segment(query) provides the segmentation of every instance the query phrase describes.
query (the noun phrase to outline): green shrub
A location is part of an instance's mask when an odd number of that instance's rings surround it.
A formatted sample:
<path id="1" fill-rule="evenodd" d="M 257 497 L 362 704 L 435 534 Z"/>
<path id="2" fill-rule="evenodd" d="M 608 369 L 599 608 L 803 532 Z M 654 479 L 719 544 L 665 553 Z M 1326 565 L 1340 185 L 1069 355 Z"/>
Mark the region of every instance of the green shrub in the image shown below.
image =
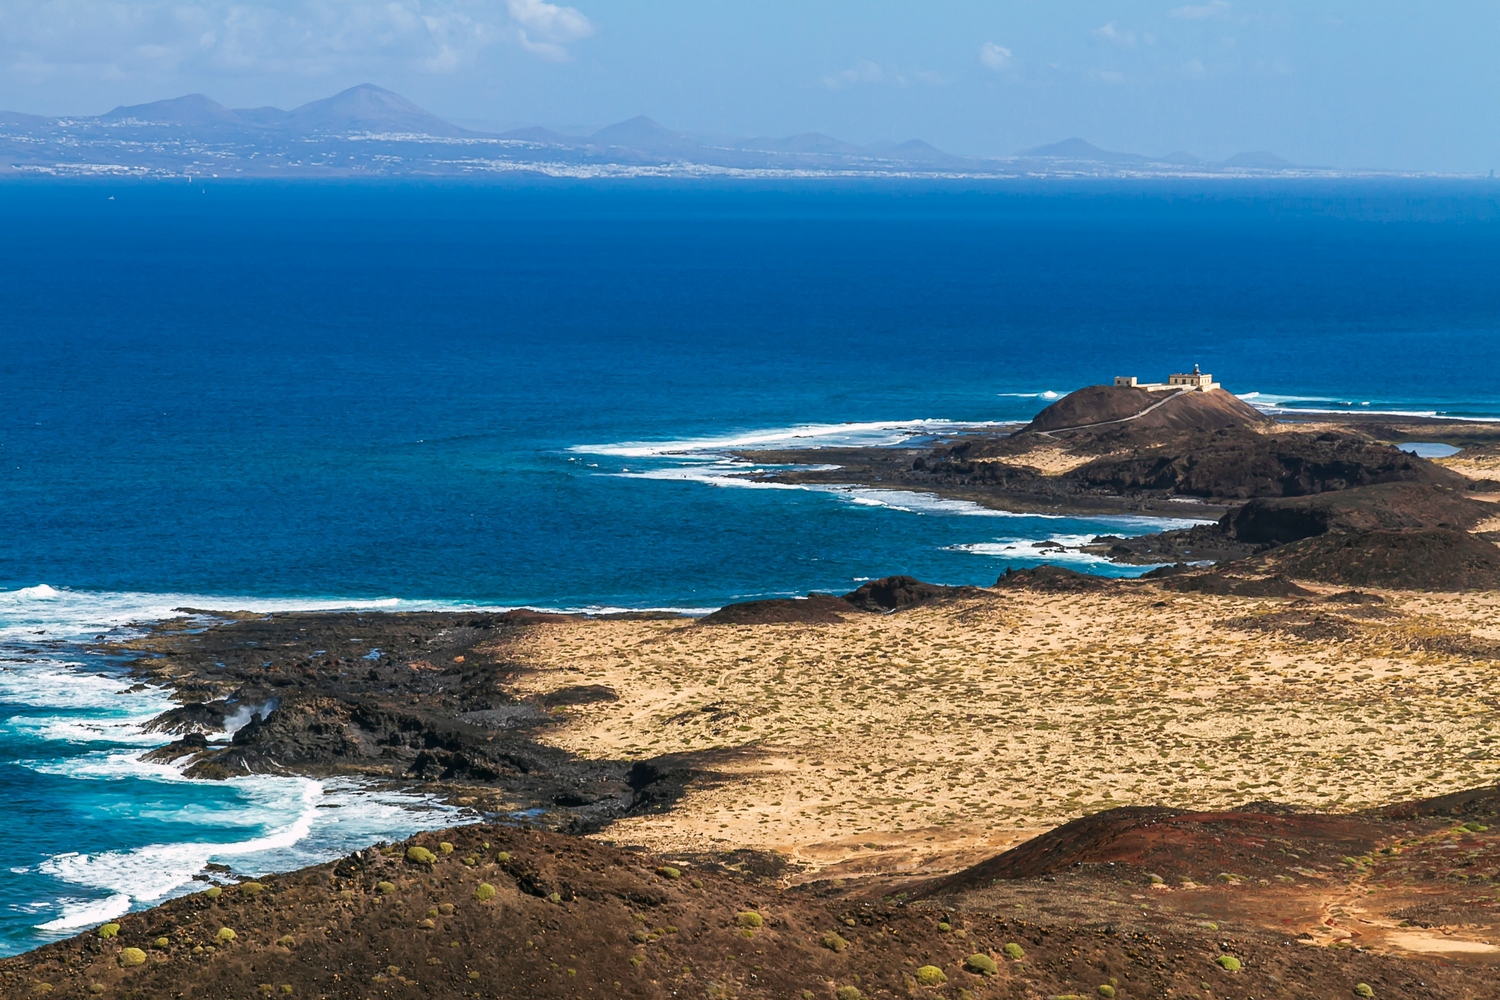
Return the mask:
<path id="1" fill-rule="evenodd" d="M 980 975 L 989 976 L 995 975 L 998 971 L 998 964 L 989 956 L 982 953 L 977 953 L 968 957 L 965 961 L 965 967 L 969 970 Z"/>
<path id="2" fill-rule="evenodd" d="M 170 944 L 169 938 L 164 936 L 154 939 L 153 946 L 160 949 L 168 948 Z"/>
<path id="3" fill-rule="evenodd" d="M 478 856 L 474 855 L 469 855 L 463 859 L 463 863 L 468 866 L 477 866 L 479 862 Z"/>
<path id="4" fill-rule="evenodd" d="M 963 960 L 963 967 L 971 972 L 978 973 L 982 976 L 992 976 L 1001 971 L 1001 967 L 995 965 L 995 960 L 982 952 L 976 952 Z"/>
<path id="5" fill-rule="evenodd" d="M 377 891 L 382 894 L 387 894 L 395 892 L 396 886 L 392 883 L 388 881 L 381 881 L 376 884 Z"/>
<path id="6" fill-rule="evenodd" d="M 937 924 L 938 931 L 944 933 L 948 932 L 952 930 L 951 924 L 945 921 L 942 921 Z"/>
<path id="7" fill-rule="evenodd" d="M 548 900 L 553 903 L 561 903 L 562 898 L 559 892 L 552 892 L 547 897 Z"/>
<path id="8" fill-rule="evenodd" d="M 418 924 L 419 928 L 424 929 L 435 929 L 435 921 L 429 918 L 425 918 L 420 920 Z"/>
<path id="9" fill-rule="evenodd" d="M 1007 957 L 1018 962 L 1023 960 L 1025 956 L 1024 952 L 1020 945 L 1014 942 L 1010 942 L 1005 944 L 1002 950 Z"/>
<path id="10" fill-rule="evenodd" d="M 823 935 L 821 939 L 822 946 L 836 952 L 841 952 L 847 947 L 848 942 L 835 932 L 830 932 Z"/>
<path id="11" fill-rule="evenodd" d="M 1225 971 L 1236 972 L 1240 970 L 1242 966 L 1241 960 L 1231 955 L 1221 955 L 1215 960 Z"/>
<path id="12" fill-rule="evenodd" d="M 405 855 L 406 861 L 414 863 L 428 865 L 435 863 L 436 857 L 433 852 L 426 848 L 419 845 L 413 845 L 406 850 Z"/>
<path id="13" fill-rule="evenodd" d="M 857 921 L 852 917 L 846 917 L 844 920 L 845 925 L 852 927 L 857 926 Z"/>
<path id="14" fill-rule="evenodd" d="M 89 986 L 89 993 L 97 995 L 106 992 L 106 988 L 104 984 L 95 982 Z"/>
<path id="15" fill-rule="evenodd" d="M 120 964 L 126 966 L 139 966 L 146 962 L 146 953 L 141 949 L 134 947 L 125 947 L 120 953 L 119 958 Z"/>
<path id="16" fill-rule="evenodd" d="M 664 866 L 657 869 L 657 873 L 663 877 L 672 880 L 679 879 L 681 875 L 680 870 L 674 867 L 668 866 Z"/>
<path id="17" fill-rule="evenodd" d="M 862 1000 L 863 995 L 857 987 L 850 985 L 845 985 L 837 988 L 836 993 L 837 1000 Z"/>
<path id="18" fill-rule="evenodd" d="M 120 924 L 112 922 L 100 926 L 97 931 L 97 936 L 106 939 L 116 937 L 120 929 Z"/>
<path id="19" fill-rule="evenodd" d="M 1107 983 L 1098 986 L 1096 991 L 1100 997 L 1110 1000 L 1116 996 L 1116 990 L 1114 986 Z"/>
<path id="20" fill-rule="evenodd" d="M 294 937 L 292 935 L 288 934 L 277 939 L 276 944 L 279 946 L 286 948 L 290 948 L 294 946 L 296 942 Z"/>
<path id="21" fill-rule="evenodd" d="M 453 844 L 445 841 L 446 842 L 440 842 L 439 847 L 439 851 L 443 854 L 452 854 L 455 848 Z"/>
<path id="22" fill-rule="evenodd" d="M 743 911 L 736 914 L 736 923 L 739 927 L 752 930 L 757 929 L 763 926 L 763 918 L 757 911 Z"/>
<path id="23" fill-rule="evenodd" d="M 206 896 L 211 899 L 217 899 L 222 893 L 222 888 L 216 885 L 210 887 L 205 893 Z"/>
<path id="24" fill-rule="evenodd" d="M 263 891 L 266 887 L 257 881 L 251 881 L 242 883 L 238 886 L 238 890 L 243 894 L 253 896 Z"/>
<path id="25" fill-rule="evenodd" d="M 494 886 L 488 883 L 481 883 L 476 889 L 474 895 L 477 900 L 482 901 L 486 901 L 492 899 L 496 894 L 496 890 Z"/>
<path id="26" fill-rule="evenodd" d="M 1358 996 L 1364 998 L 1369 998 L 1374 996 L 1374 990 L 1367 984 L 1362 982 L 1355 985 L 1353 992 Z"/>
<path id="27" fill-rule="evenodd" d="M 228 927 L 221 927 L 217 934 L 217 939 L 226 943 L 234 941 L 237 936 L 235 931 Z"/>
<path id="28" fill-rule="evenodd" d="M 439 912 L 443 915 L 452 915 L 455 911 L 455 906 L 451 903 L 443 903 L 438 906 Z"/>
<path id="29" fill-rule="evenodd" d="M 502 864 L 509 862 L 511 858 L 510 852 L 502 851 L 497 854 L 496 861 Z"/>
<path id="30" fill-rule="evenodd" d="M 948 982 L 945 974 L 939 967 L 931 965 L 924 965 L 915 971 L 915 979 L 919 985 L 930 987 L 940 986 Z"/>

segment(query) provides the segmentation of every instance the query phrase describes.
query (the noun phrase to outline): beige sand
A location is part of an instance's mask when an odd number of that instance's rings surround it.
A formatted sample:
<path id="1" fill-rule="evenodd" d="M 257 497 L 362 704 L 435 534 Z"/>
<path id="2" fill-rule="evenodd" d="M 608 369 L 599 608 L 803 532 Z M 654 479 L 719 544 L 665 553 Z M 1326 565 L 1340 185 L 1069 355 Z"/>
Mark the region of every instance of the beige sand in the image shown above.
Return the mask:
<path id="1" fill-rule="evenodd" d="M 534 694 L 578 684 L 608 684 L 621 698 L 574 709 L 548 739 L 583 755 L 644 758 L 667 753 L 717 751 L 722 783 L 696 788 L 668 815 L 632 819 L 611 827 L 607 837 L 667 852 L 742 848 L 774 849 L 836 873 L 950 868 L 1089 811 L 1131 803 L 1213 808 L 1266 799 L 1344 810 L 1487 784 L 1499 779 L 1500 718 L 1490 710 L 1500 692 L 1500 596 L 1391 594 L 1383 607 L 1169 594 L 1143 587 L 1101 594 L 1000 593 L 969 601 L 823 625 L 702 626 L 679 621 L 558 623 L 529 629 L 505 653 L 536 668 L 524 683 Z"/>

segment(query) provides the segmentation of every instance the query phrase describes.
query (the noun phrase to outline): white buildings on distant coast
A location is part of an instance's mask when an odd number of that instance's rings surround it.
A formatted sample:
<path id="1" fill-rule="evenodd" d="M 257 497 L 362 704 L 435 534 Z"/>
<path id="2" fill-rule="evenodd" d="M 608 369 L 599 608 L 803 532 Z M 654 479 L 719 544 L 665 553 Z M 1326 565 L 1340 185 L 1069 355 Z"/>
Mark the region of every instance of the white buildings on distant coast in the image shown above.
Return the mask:
<path id="1" fill-rule="evenodd" d="M 1209 391 L 1222 388 L 1220 383 L 1214 382 L 1210 374 L 1201 372 L 1199 366 L 1195 364 L 1191 373 L 1170 374 L 1166 383 L 1141 383 L 1135 376 L 1115 376 L 1113 385 L 1117 387 L 1132 387 L 1152 391 L 1180 390 L 1197 391 Z"/>

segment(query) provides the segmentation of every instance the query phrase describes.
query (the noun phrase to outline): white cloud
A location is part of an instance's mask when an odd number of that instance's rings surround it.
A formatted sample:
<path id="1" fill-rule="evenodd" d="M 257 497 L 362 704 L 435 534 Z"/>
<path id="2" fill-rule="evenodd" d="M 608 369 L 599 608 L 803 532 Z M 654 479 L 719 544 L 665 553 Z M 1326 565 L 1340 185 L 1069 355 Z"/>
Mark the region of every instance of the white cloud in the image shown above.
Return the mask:
<path id="1" fill-rule="evenodd" d="M 993 70 L 1001 70 L 1009 66 L 1012 60 L 1012 53 L 1010 49 L 992 42 L 986 42 L 980 47 L 979 58 L 983 65 Z"/>
<path id="2" fill-rule="evenodd" d="M 594 34 L 595 28 L 588 18 L 575 8 L 561 6 L 541 0 L 507 0 L 508 14 L 516 24 L 519 41 L 526 50 L 552 61 L 564 61 L 569 58 L 567 44 L 584 39 Z"/>
<path id="3" fill-rule="evenodd" d="M 1182 65 L 1181 70 L 1184 76 L 1191 78 L 1203 78 L 1206 74 L 1206 68 L 1203 62 L 1199 59 L 1195 57 Z"/>
<path id="4" fill-rule="evenodd" d="M 1168 12 L 1168 16 L 1176 19 L 1197 20 L 1202 20 L 1226 14 L 1231 9 L 1231 4 L 1225 0 L 1209 0 L 1209 2 L 1196 5 L 1187 5 L 1175 8 Z"/>
<path id="5" fill-rule="evenodd" d="M 1133 47 L 1136 43 L 1137 37 L 1135 31 L 1127 29 L 1120 29 L 1115 22 L 1110 22 L 1092 31 L 1092 35 L 1103 39 L 1113 44 L 1123 47 Z"/>
<path id="6" fill-rule="evenodd" d="M 446 74 L 471 66 L 483 49 L 508 41 L 549 60 L 567 59 L 567 45 L 593 34 L 594 26 L 579 10 L 538 0 L 111 0 L 0 0 L 0 71 L 37 79 L 81 76 L 117 81 L 174 75 L 257 74 L 322 77 L 358 72 L 380 74 L 394 69 Z"/>

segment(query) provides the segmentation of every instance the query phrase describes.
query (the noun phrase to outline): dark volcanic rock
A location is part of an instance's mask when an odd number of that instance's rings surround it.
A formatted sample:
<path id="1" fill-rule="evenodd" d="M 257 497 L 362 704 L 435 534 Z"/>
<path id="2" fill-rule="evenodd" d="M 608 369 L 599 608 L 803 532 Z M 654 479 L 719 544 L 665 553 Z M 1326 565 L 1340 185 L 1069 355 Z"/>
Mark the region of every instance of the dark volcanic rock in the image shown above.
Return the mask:
<path id="1" fill-rule="evenodd" d="M 1500 589 L 1500 547 L 1469 533 L 1449 528 L 1331 532 L 1267 551 L 1246 561 L 1247 567 L 1294 578 L 1355 587 L 1371 586 L 1401 589 L 1457 591 Z"/>
<path id="2" fill-rule="evenodd" d="M 806 599 L 768 599 L 730 604 L 700 619 L 700 625 L 743 625 L 789 623 L 827 623 L 841 621 L 844 615 L 857 613 L 857 609 L 844 599 L 822 594 L 810 594 Z"/>
<path id="3" fill-rule="evenodd" d="M 948 597 L 980 593 L 976 588 L 954 587 L 926 583 L 909 576 L 897 575 L 868 582 L 850 593 L 843 595 L 843 600 L 858 609 L 876 613 L 886 613 Z"/>
<path id="4" fill-rule="evenodd" d="M 1258 497 L 1293 497 L 1393 482 L 1431 483 L 1456 488 L 1466 487 L 1467 480 L 1447 469 L 1396 448 L 1353 435 L 1330 432 L 1316 435 L 1301 433 L 1262 434 L 1252 430 L 1224 431 L 1213 433 L 1194 433 L 1159 442 L 1126 455 L 1100 458 L 1074 470 L 1064 476 L 1090 488 L 1118 492 L 1157 491 L 1208 498 L 1247 499 Z"/>
<path id="5" fill-rule="evenodd" d="M 1026 589 L 1050 592 L 1076 592 L 1101 590 L 1117 585 L 1118 581 L 1111 578 L 1079 573 L 1068 569 L 1044 564 L 1033 568 L 1017 570 L 1009 567 L 997 580 L 996 587 Z"/>
<path id="6" fill-rule="evenodd" d="M 232 709 L 225 701 L 217 701 L 210 704 L 190 703 L 168 710 L 146 723 L 143 728 L 147 731 L 185 734 L 194 733 L 220 732 L 224 730 L 226 718 Z"/>
<path id="7" fill-rule="evenodd" d="M 1333 531 L 1445 527 L 1470 529 L 1494 513 L 1493 505 L 1470 499 L 1451 487 L 1436 484 L 1400 482 L 1290 498 L 1255 498 L 1224 518 L 1222 524 L 1241 542 L 1258 545 L 1287 543 Z"/>

